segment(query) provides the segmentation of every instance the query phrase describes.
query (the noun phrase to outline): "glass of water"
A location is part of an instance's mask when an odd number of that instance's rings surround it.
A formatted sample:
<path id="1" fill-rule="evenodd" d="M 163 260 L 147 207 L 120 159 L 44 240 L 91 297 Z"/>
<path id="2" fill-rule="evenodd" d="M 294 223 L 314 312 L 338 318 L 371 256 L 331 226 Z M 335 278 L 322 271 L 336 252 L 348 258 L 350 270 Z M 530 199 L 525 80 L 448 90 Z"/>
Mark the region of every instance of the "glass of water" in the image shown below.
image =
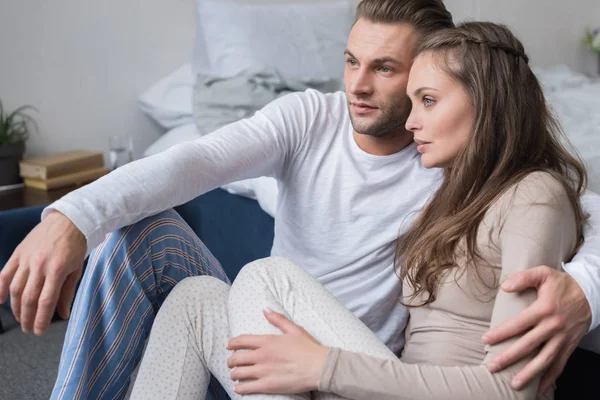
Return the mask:
<path id="1" fill-rule="evenodd" d="M 109 137 L 109 146 L 110 144 L 109 157 L 110 169 L 113 170 L 126 164 L 129 162 L 133 161 L 133 144 L 132 137 L 128 135 L 114 135 Z"/>

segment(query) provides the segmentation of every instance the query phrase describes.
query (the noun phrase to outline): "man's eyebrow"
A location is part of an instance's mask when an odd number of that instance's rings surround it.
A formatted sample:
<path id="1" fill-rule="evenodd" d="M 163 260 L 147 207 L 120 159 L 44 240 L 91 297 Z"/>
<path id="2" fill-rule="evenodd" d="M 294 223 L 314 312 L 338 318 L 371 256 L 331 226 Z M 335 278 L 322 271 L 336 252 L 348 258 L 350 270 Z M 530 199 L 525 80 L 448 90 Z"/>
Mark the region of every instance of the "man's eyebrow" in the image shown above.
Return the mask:
<path id="1" fill-rule="evenodd" d="M 373 60 L 372 61 L 373 64 L 378 64 L 389 63 L 396 64 L 402 66 L 404 66 L 402 62 L 392 57 L 388 56 L 384 57 L 377 58 Z M 356 58 L 347 48 L 344 52 L 344 54 L 349 56 L 352 58 L 356 59 Z"/>
<path id="2" fill-rule="evenodd" d="M 386 63 L 392 63 L 402 65 L 402 62 L 392 57 L 386 56 L 388 57 L 384 57 L 378 58 L 373 60 L 373 63 L 381 64 Z"/>
<path id="3" fill-rule="evenodd" d="M 437 89 L 430 87 L 421 87 L 414 91 L 413 95 L 416 96 L 417 96 L 422 92 L 426 90 L 429 90 L 438 91 Z"/>

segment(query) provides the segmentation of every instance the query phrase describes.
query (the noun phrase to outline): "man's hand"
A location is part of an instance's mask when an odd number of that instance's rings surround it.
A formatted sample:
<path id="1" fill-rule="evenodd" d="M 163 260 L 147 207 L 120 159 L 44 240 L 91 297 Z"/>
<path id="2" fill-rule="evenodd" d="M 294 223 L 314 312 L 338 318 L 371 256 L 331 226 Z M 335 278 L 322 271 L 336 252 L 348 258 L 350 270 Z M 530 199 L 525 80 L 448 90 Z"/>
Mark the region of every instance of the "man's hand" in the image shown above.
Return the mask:
<path id="1" fill-rule="evenodd" d="M 242 381 L 234 387 L 237 394 L 263 393 L 268 394 L 293 394 L 316 390 L 328 352 L 328 348 L 321 345 L 304 329 L 290 321 L 284 315 L 265 309 L 265 316 L 269 322 L 281 330 L 284 335 L 242 335 L 229 340 L 228 350 L 251 350 L 249 351 L 237 351 L 228 359 L 228 368 L 234 368 L 231 374 L 232 381 Z"/>
<path id="2" fill-rule="evenodd" d="M 493 372 L 499 371 L 530 354 L 543 345 L 541 351 L 513 378 L 512 385 L 515 389 L 519 389 L 541 372 L 546 371 L 540 383 L 538 393 L 545 393 L 562 372 L 569 358 L 581 339 L 587 332 L 591 323 L 591 308 L 581 288 L 569 274 L 552 269 L 546 266 L 539 266 L 532 269 L 514 274 L 500 286 L 506 292 L 520 292 L 528 288 L 537 288 L 537 300 L 529 307 L 513 317 L 487 332 L 484 336 L 484 344 L 495 344 L 531 329 L 517 341 L 494 358 L 489 365 L 496 365 L 489 369 Z"/>
<path id="3" fill-rule="evenodd" d="M 0 273 L 0 303 L 5 302 L 10 290 L 12 311 L 25 333 L 33 332 L 37 335 L 43 335 L 47 329 L 57 306 L 61 317 L 68 318 L 77 283 L 81 275 L 87 246 L 85 237 L 71 221 L 61 213 L 54 211 L 32 230 L 16 249 Z"/>

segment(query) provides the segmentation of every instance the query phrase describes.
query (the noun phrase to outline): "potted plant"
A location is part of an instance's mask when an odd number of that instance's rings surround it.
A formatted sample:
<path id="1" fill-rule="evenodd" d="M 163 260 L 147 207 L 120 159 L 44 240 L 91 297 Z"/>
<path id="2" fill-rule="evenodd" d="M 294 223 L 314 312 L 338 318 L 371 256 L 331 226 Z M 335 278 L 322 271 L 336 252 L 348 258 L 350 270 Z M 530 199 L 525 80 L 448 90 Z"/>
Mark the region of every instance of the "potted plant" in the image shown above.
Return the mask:
<path id="1" fill-rule="evenodd" d="M 20 183 L 21 179 L 19 175 L 19 161 L 21 161 L 25 150 L 25 142 L 27 141 L 32 126 L 37 127 L 35 120 L 27 113 L 30 110 L 36 110 L 32 106 L 24 105 L 9 113 L 4 108 L 0 99 L 0 186 L 10 185 Z"/>
<path id="2" fill-rule="evenodd" d="M 600 29 L 595 29 L 593 32 L 590 28 L 586 28 L 585 35 L 583 41 L 584 45 L 589 48 L 597 55 L 598 59 L 598 74 L 600 74 Z"/>

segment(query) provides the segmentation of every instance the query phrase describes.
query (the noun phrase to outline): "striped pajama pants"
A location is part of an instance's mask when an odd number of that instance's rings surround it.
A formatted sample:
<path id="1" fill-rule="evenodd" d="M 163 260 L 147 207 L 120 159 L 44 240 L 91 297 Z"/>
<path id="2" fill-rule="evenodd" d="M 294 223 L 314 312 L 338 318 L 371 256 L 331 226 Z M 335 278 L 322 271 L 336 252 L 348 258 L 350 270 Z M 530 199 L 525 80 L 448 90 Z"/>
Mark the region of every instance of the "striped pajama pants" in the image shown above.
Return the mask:
<path id="1" fill-rule="evenodd" d="M 176 284 L 187 277 L 205 275 L 213 276 L 229 284 L 229 280 L 219 263 L 183 219 L 173 210 L 168 210 L 110 234 L 100 246 L 92 252 L 74 302 L 62 352 L 57 379 L 51 399 L 121 399 L 125 397 L 134 370 L 141 358 L 145 342 L 150 332 L 156 313 L 171 290 Z M 214 378 L 209 388 L 208 398 L 223 399 L 228 397 Z"/>

